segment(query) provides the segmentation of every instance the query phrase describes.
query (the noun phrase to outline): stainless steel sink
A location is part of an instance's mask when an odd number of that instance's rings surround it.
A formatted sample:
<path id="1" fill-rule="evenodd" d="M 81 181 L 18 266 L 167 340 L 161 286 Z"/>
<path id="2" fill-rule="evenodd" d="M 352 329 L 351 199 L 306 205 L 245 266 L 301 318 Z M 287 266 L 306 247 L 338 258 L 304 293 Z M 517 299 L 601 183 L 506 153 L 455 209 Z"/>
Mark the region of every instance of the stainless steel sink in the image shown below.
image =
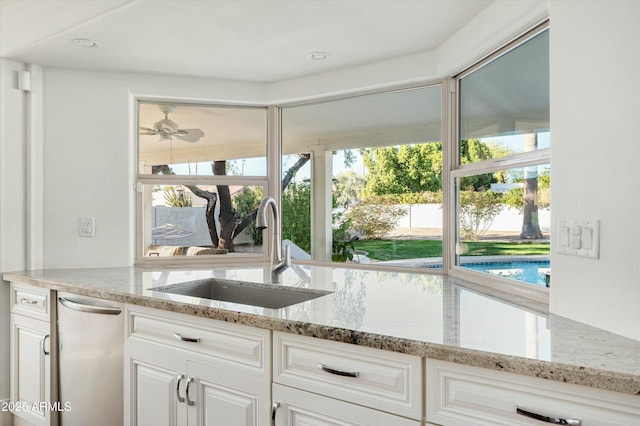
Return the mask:
<path id="1" fill-rule="evenodd" d="M 152 288 L 150 290 L 229 302 L 276 309 L 293 305 L 333 293 L 329 291 L 302 289 L 297 288 L 230 280 L 224 279 L 210 278 L 199 280 Z"/>

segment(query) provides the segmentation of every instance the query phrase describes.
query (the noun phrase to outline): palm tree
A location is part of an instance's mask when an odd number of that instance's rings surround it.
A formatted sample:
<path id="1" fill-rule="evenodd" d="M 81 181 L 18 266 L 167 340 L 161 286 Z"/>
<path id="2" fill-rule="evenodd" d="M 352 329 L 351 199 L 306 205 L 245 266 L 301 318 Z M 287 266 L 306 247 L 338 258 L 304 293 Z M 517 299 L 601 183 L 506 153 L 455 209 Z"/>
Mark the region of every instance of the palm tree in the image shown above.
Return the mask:
<path id="1" fill-rule="evenodd" d="M 539 239 L 543 237 L 539 224 L 538 211 L 538 177 L 537 166 L 532 166 L 524 168 L 524 198 L 523 221 L 522 230 L 520 236 L 523 239 Z M 537 149 L 537 133 L 525 134 L 524 143 L 524 151 L 533 151 Z"/>

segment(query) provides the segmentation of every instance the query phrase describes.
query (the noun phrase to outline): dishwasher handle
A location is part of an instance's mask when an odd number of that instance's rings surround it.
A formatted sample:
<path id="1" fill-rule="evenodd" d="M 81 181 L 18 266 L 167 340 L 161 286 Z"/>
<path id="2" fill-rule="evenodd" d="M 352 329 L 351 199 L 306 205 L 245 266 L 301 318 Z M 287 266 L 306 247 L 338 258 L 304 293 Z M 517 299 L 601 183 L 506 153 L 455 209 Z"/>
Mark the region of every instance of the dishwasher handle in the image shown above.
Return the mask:
<path id="1" fill-rule="evenodd" d="M 61 304 L 66 307 L 73 310 L 88 313 L 112 315 L 118 315 L 121 313 L 121 309 L 117 307 L 110 306 L 104 305 L 100 305 L 86 304 L 62 297 L 57 298 Z"/>

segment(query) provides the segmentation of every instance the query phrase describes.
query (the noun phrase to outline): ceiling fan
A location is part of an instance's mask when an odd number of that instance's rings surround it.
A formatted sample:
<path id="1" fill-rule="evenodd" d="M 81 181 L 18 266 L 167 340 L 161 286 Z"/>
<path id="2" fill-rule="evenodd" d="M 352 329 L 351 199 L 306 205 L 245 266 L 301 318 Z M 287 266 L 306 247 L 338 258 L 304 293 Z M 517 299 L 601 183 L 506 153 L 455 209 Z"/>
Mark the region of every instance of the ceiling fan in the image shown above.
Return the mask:
<path id="1" fill-rule="evenodd" d="M 204 136 L 204 132 L 200 129 L 180 129 L 177 123 L 169 119 L 168 115 L 175 110 L 175 106 L 171 105 L 159 105 L 160 110 L 164 113 L 165 117 L 154 124 L 152 128 L 140 127 L 140 135 L 159 135 L 161 139 L 172 140 L 174 137 L 181 140 L 192 143 L 197 142 L 200 138 Z"/>

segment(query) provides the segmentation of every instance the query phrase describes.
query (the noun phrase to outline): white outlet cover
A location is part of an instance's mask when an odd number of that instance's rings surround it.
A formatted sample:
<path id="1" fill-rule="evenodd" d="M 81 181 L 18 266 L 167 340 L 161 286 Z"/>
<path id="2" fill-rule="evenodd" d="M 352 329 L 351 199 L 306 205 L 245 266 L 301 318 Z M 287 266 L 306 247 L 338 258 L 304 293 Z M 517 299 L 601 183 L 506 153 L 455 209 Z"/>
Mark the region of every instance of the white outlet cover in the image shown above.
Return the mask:
<path id="1" fill-rule="evenodd" d="M 558 222 L 557 252 L 562 254 L 599 259 L 599 220 L 567 219 L 560 219 Z"/>

